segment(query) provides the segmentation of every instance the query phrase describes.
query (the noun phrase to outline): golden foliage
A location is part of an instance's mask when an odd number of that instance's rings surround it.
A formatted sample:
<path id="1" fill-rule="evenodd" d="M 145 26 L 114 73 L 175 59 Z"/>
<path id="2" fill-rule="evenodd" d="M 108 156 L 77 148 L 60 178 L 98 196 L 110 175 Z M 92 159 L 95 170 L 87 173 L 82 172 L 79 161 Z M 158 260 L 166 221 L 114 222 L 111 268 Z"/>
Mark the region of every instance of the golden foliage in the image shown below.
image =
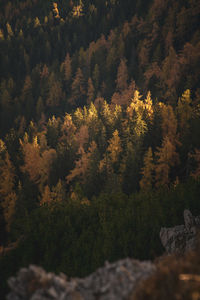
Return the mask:
<path id="1" fill-rule="evenodd" d="M 37 141 L 37 137 L 35 137 L 32 143 L 23 143 L 22 141 L 22 149 L 24 156 L 24 164 L 21 168 L 22 172 L 26 172 L 29 174 L 30 180 L 38 184 L 39 184 L 40 188 L 48 181 L 48 178 L 50 174 L 51 166 L 57 155 L 55 149 L 47 149 L 42 153 L 39 145 Z"/>
<path id="2" fill-rule="evenodd" d="M 66 178 L 68 185 L 75 177 L 79 177 L 83 183 L 86 181 L 86 176 L 89 171 L 90 167 L 90 160 L 94 154 L 97 148 L 96 142 L 92 141 L 89 147 L 87 153 L 81 145 L 78 151 L 78 155 L 81 157 L 79 159 L 75 161 L 75 167 Z"/>
<path id="3" fill-rule="evenodd" d="M 72 13 L 73 17 L 79 18 L 79 17 L 83 16 L 83 5 L 82 0 L 80 0 L 79 3 L 79 5 L 73 7 L 73 9 Z"/>
<path id="4" fill-rule="evenodd" d="M 116 163 L 118 160 L 119 156 L 122 151 L 121 141 L 119 135 L 118 130 L 115 130 L 113 134 L 113 136 L 109 141 L 109 145 L 107 149 L 108 153 L 112 163 Z"/>
<path id="5" fill-rule="evenodd" d="M 188 122 L 192 117 L 192 113 L 191 100 L 190 91 L 188 88 L 179 99 L 178 101 L 177 112 L 179 120 L 179 125 L 182 130 L 186 130 L 189 128 L 189 124 Z"/>

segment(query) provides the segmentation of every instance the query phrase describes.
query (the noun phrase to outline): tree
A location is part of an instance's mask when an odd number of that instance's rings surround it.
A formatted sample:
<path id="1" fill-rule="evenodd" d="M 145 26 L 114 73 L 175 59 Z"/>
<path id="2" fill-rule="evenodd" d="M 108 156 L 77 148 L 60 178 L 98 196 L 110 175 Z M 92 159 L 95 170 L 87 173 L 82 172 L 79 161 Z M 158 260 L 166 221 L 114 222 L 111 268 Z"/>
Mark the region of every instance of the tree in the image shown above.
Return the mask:
<path id="1" fill-rule="evenodd" d="M 3 209 L 4 218 L 6 222 L 6 229 L 9 233 L 14 216 L 16 207 L 17 196 L 15 190 L 14 191 L 15 185 L 15 177 L 16 177 L 14 168 L 9 155 L 7 151 L 3 142 L 1 140 L 0 159 L 0 204 Z"/>
<path id="2" fill-rule="evenodd" d="M 71 64 L 71 60 L 69 52 L 68 54 L 67 52 L 63 65 L 65 79 L 68 83 L 70 80 L 72 75 Z"/>
<path id="3" fill-rule="evenodd" d="M 195 171 L 191 173 L 191 176 L 196 179 L 196 180 L 200 178 L 200 151 L 199 149 L 195 149 L 195 153 L 191 155 L 190 156 L 194 158 L 194 159 L 197 164 L 196 170 Z"/>
<path id="4" fill-rule="evenodd" d="M 161 112 L 162 120 L 162 125 L 163 137 L 167 137 L 166 136 L 170 139 L 171 142 L 175 144 L 178 143 L 177 134 L 177 120 L 174 113 L 173 109 L 171 105 L 166 105 L 162 103 L 160 103 Z"/>
<path id="5" fill-rule="evenodd" d="M 81 69 L 79 68 L 78 68 L 74 79 L 72 83 L 72 88 L 70 102 L 72 105 L 76 105 L 81 106 L 84 104 L 84 97 L 86 93 L 85 92 L 85 84 L 83 74 Z"/>
<path id="6" fill-rule="evenodd" d="M 173 144 L 168 136 L 165 136 L 162 143 L 161 147 L 158 147 L 156 153 L 155 151 L 155 155 L 157 158 L 155 169 L 155 182 L 156 187 L 168 187 L 170 182 L 170 168 L 176 165 L 179 161 L 179 156 L 177 152 L 176 153 L 176 148 L 174 144 Z"/>
<path id="7" fill-rule="evenodd" d="M 87 145 L 89 138 L 88 126 L 86 125 L 82 125 L 77 132 L 75 136 L 78 144 L 80 148 L 81 147 L 85 148 L 84 147 L 86 143 Z"/>
<path id="8" fill-rule="evenodd" d="M 67 183 L 69 184 L 74 178 L 78 177 L 81 182 L 84 183 L 87 181 L 87 174 L 89 174 L 90 166 L 90 160 L 96 150 L 97 146 L 95 142 L 93 140 L 90 145 L 87 152 L 86 153 L 82 146 L 80 146 L 80 147 L 77 154 L 79 155 L 79 159 L 75 161 L 75 167 L 70 173 L 70 174 L 66 176 Z"/>
<path id="9" fill-rule="evenodd" d="M 60 103 L 63 96 L 62 88 L 60 82 L 61 81 L 56 80 L 55 75 L 53 71 L 49 77 L 48 82 L 49 86 L 49 90 L 47 98 L 46 103 L 49 107 L 54 107 L 59 106 Z"/>
<path id="10" fill-rule="evenodd" d="M 100 73 L 98 64 L 95 64 L 95 66 L 93 72 L 92 77 L 94 84 L 95 89 L 97 92 L 99 85 L 100 77 Z"/>
<path id="11" fill-rule="evenodd" d="M 179 97 L 177 108 L 177 113 L 179 121 L 179 124 L 181 131 L 187 131 L 189 128 L 189 121 L 192 117 L 192 109 L 191 104 L 192 102 L 190 94 L 191 94 L 189 89 L 187 90 L 186 90 L 180 98 Z"/>
<path id="12" fill-rule="evenodd" d="M 94 102 L 95 96 L 95 90 L 93 85 L 92 80 L 91 78 L 88 79 L 88 83 L 87 98 L 87 104 L 90 104 L 93 100 Z"/>
<path id="13" fill-rule="evenodd" d="M 14 35 L 13 31 L 9 23 L 7 21 L 6 25 L 8 36 L 8 38 L 15 36 Z"/>
<path id="14" fill-rule="evenodd" d="M 123 57 L 123 59 L 121 59 L 118 69 L 117 73 L 116 86 L 117 91 L 121 92 L 122 91 L 126 89 L 127 89 L 128 83 L 127 85 L 128 77 L 128 71 L 126 63 L 126 61 Z"/>
<path id="15" fill-rule="evenodd" d="M 55 150 L 53 149 L 46 149 L 42 154 L 40 147 L 38 143 L 37 136 L 35 136 L 33 142 L 31 143 L 27 142 L 23 142 L 21 141 L 22 150 L 24 157 L 24 164 L 21 168 L 21 169 L 24 173 L 28 173 L 29 176 L 31 181 L 38 185 L 38 186 L 41 192 L 42 191 L 44 186 L 48 183 L 51 169 L 52 165 L 55 160 L 57 155 Z"/>
<path id="16" fill-rule="evenodd" d="M 0 29 L 0 42 L 2 40 L 3 42 L 4 38 L 4 33 L 2 29 Z"/>
<path id="17" fill-rule="evenodd" d="M 113 164 L 117 162 L 119 158 L 120 154 L 122 151 L 121 141 L 119 135 L 118 130 L 115 130 L 113 134 L 113 136 L 109 141 L 109 145 L 107 149 L 107 151 L 111 161 Z"/>
<path id="18" fill-rule="evenodd" d="M 140 181 L 140 188 L 147 191 L 151 189 L 152 189 L 153 184 L 154 180 L 153 174 L 155 167 L 154 163 L 153 162 L 153 156 L 151 147 L 149 147 L 149 148 L 145 154 L 144 157 L 144 165 L 141 171 L 142 177 L 142 178 Z"/>

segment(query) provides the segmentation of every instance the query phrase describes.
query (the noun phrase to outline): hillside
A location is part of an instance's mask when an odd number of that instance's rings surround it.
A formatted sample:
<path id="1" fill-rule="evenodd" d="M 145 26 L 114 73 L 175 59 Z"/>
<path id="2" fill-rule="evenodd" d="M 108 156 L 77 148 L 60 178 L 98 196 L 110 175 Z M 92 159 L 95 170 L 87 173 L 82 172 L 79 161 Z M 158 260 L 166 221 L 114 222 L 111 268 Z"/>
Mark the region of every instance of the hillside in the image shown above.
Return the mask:
<path id="1" fill-rule="evenodd" d="M 200 212 L 199 198 L 200 192 L 200 141 L 199 137 L 200 119 L 200 6 L 198 0 L 179 1 L 165 0 L 134 1 L 126 0 L 84 0 L 76 1 L 16 0 L 0 2 L 0 205 L 0 242 L 1 250 L 0 265 L 2 281 L 2 294 L 7 291 L 5 280 L 21 267 L 32 263 L 42 265 L 47 271 L 64 272 L 71 276 L 85 276 L 104 264 L 105 260 L 112 261 L 129 256 L 139 259 L 151 259 L 161 254 L 163 250 L 158 238 L 159 231 L 162 225 L 171 226 L 182 222 L 181 212 L 188 207 L 194 215 Z"/>

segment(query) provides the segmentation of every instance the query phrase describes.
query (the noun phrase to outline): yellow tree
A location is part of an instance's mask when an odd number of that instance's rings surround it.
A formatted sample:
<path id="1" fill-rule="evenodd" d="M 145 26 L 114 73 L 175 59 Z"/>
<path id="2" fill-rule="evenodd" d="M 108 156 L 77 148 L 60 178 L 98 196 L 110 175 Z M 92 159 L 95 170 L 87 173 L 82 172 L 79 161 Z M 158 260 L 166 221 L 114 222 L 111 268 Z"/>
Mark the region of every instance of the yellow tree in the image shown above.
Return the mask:
<path id="1" fill-rule="evenodd" d="M 43 204 L 48 204 L 52 203 L 52 200 L 51 193 L 50 189 L 48 185 L 46 185 L 42 193 L 41 199 L 40 202 L 40 206 L 45 205 Z"/>
<path id="2" fill-rule="evenodd" d="M 141 171 L 142 177 L 142 178 L 140 181 L 140 188 L 143 190 L 148 190 L 152 188 L 153 182 L 154 180 L 153 175 L 155 167 L 153 160 L 152 148 L 150 146 L 148 150 L 145 154 L 144 157 L 144 165 Z"/>
<path id="3" fill-rule="evenodd" d="M 120 154 L 122 151 L 121 141 L 119 135 L 118 130 L 115 130 L 113 134 L 113 136 L 109 141 L 109 145 L 107 149 L 108 154 L 110 159 L 113 164 L 117 162 L 119 158 Z"/>
<path id="4" fill-rule="evenodd" d="M 148 119 L 151 121 L 152 121 L 154 114 L 153 104 L 152 101 L 151 97 L 151 93 L 152 92 L 148 91 L 146 98 L 144 101 L 146 114 Z"/>
<path id="5" fill-rule="evenodd" d="M 97 148 L 96 142 L 92 141 L 89 147 L 87 152 L 86 153 L 82 146 L 81 145 L 78 151 L 79 159 L 75 161 L 75 168 L 71 171 L 69 175 L 66 176 L 66 179 L 68 184 L 72 181 L 77 177 L 83 183 L 85 183 L 87 180 L 87 174 L 89 173 L 90 165 L 90 160 Z"/>
<path id="6" fill-rule="evenodd" d="M 24 157 L 24 164 L 21 168 L 21 170 L 29 175 L 31 181 L 37 184 L 38 184 L 40 191 L 42 191 L 44 186 L 48 183 L 48 181 L 51 169 L 52 164 L 55 160 L 57 155 L 55 149 L 46 149 L 42 152 L 37 140 L 37 135 L 32 142 L 34 143 L 24 142 L 21 141 L 22 150 Z"/>
<path id="7" fill-rule="evenodd" d="M 172 106 L 163 104 L 164 103 L 159 103 L 161 111 L 162 121 L 162 127 L 163 137 L 168 137 L 172 143 L 177 144 L 179 144 L 177 136 L 177 120 L 174 113 Z"/>
<path id="8" fill-rule="evenodd" d="M 103 158 L 100 162 L 99 167 L 100 172 L 106 171 L 107 175 L 110 174 L 112 174 L 114 171 L 114 166 L 119 160 L 120 155 L 122 151 L 121 139 L 120 139 L 119 135 L 118 130 L 115 130 L 112 137 L 108 142 L 109 144 Z"/>

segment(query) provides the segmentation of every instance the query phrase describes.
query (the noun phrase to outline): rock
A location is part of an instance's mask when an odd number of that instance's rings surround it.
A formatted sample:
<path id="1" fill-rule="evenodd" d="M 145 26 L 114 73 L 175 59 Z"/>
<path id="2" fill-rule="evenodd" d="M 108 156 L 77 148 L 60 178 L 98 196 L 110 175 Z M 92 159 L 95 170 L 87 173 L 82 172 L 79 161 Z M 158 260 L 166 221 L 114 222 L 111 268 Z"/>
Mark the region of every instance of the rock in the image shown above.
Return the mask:
<path id="1" fill-rule="evenodd" d="M 150 262 L 140 262 L 140 261 L 127 258 L 111 264 L 106 262 L 105 266 L 83 279 L 77 278 L 73 278 L 69 281 L 61 275 L 57 276 L 52 273 L 46 273 L 42 268 L 34 266 L 29 266 L 29 268 L 24 268 L 20 270 L 16 278 L 10 278 L 8 283 L 12 291 L 7 297 L 8 300 L 29 300 L 27 299 L 36 300 L 46 300 L 50 299 L 65 300 L 91 300 L 95 299 L 102 300 L 117 300 L 126 299 L 130 293 L 140 281 L 150 276 L 155 270 L 155 266 Z"/>
<path id="2" fill-rule="evenodd" d="M 170 228 L 161 228 L 160 233 L 160 238 L 163 246 L 168 254 L 173 253 L 183 253 L 189 250 L 194 249 L 197 236 L 197 230 L 200 229 L 200 216 L 194 217 L 190 211 L 185 209 L 184 214 L 184 219 L 185 225 L 180 225 Z"/>

